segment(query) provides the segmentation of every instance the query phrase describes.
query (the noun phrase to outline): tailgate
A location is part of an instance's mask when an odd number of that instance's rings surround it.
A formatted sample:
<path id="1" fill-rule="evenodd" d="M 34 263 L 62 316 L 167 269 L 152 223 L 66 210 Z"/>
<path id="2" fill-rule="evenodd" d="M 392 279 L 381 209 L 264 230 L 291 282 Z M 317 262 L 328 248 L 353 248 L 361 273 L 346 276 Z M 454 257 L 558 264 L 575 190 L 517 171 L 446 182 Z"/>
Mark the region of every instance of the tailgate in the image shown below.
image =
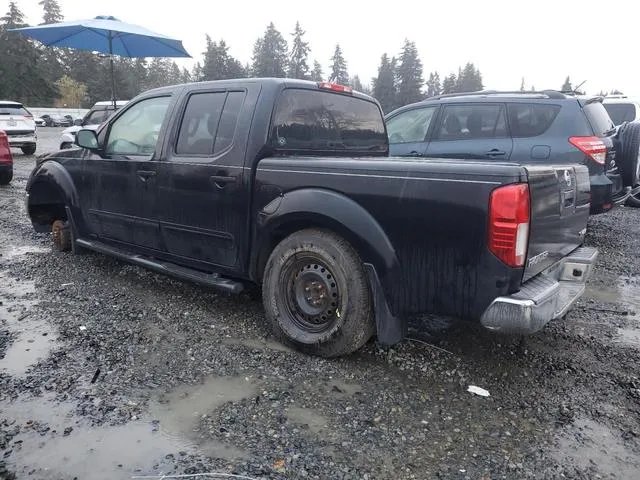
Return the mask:
<path id="1" fill-rule="evenodd" d="M 531 213 L 529 242 L 523 282 L 543 271 L 571 252 L 583 243 L 589 217 L 590 197 L 590 180 L 587 166 L 575 164 L 557 167 L 549 166 L 525 166 L 528 176 L 531 204 Z"/>

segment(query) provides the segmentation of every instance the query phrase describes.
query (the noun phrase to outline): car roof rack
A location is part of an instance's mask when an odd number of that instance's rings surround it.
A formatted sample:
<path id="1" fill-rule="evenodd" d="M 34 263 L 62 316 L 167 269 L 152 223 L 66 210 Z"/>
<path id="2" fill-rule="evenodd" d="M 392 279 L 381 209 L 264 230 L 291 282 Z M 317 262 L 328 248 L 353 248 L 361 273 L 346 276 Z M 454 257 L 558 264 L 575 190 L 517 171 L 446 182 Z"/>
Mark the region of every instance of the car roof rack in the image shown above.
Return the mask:
<path id="1" fill-rule="evenodd" d="M 428 99 L 430 100 L 437 100 L 446 98 L 450 98 L 472 96 L 495 95 L 512 95 L 517 94 L 530 95 L 534 94 L 541 95 L 545 95 L 549 98 L 554 99 L 566 99 L 569 92 L 563 92 L 555 90 L 531 91 L 523 91 L 519 90 L 511 91 L 487 90 L 483 90 L 479 91 L 445 94 L 438 95 Z"/>

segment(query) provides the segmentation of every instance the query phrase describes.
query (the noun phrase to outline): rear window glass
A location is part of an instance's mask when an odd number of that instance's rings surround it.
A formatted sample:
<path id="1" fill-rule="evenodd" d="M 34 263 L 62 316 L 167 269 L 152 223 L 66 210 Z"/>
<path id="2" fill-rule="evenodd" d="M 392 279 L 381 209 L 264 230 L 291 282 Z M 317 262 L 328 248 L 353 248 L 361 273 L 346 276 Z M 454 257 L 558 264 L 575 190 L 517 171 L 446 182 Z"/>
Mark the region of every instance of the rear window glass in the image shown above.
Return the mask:
<path id="1" fill-rule="evenodd" d="M 590 103 L 584 106 L 584 111 L 590 124 L 594 131 L 594 134 L 598 136 L 603 136 L 614 128 L 614 125 L 610 117 L 602 103 L 598 102 Z"/>
<path id="2" fill-rule="evenodd" d="M 360 98 L 320 91 L 301 89 L 285 89 L 280 96 L 271 128 L 270 143 L 275 149 L 293 151 L 370 152 L 388 152 L 388 142 L 383 117 L 377 104 Z"/>
<path id="3" fill-rule="evenodd" d="M 560 107 L 556 105 L 512 103 L 508 105 L 509 126 L 512 137 L 531 137 L 540 135 L 547 131 L 560 111 Z"/>
<path id="4" fill-rule="evenodd" d="M 18 105 L 8 104 L 0 104 L 0 115 L 31 115 L 24 107 Z"/>
<path id="5" fill-rule="evenodd" d="M 635 120 L 636 112 L 636 108 L 634 104 L 626 104 L 622 103 L 610 104 L 604 103 L 603 105 L 615 125 L 620 125 L 625 122 L 630 122 Z"/>

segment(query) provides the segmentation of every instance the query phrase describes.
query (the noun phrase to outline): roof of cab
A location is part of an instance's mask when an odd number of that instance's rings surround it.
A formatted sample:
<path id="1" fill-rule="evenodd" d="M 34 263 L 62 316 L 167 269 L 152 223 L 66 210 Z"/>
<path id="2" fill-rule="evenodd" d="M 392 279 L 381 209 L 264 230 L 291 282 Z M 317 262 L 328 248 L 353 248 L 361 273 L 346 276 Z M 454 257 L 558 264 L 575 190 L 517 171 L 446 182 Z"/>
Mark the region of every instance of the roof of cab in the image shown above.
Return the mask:
<path id="1" fill-rule="evenodd" d="M 13 101 L 5 100 L 0 100 L 0 104 L 10 105 L 21 106 L 22 106 L 22 103 L 17 102 Z"/>

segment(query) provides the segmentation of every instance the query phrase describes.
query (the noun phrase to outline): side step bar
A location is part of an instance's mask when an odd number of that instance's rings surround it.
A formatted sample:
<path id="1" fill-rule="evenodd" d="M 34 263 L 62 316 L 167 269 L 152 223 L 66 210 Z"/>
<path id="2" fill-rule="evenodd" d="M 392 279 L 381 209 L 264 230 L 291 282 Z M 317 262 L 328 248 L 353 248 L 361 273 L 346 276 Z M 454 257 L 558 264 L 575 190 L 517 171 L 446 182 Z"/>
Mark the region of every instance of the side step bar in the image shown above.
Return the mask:
<path id="1" fill-rule="evenodd" d="M 241 293 L 245 287 L 242 283 L 222 277 L 215 273 L 209 274 L 176 265 L 171 263 L 153 259 L 138 255 L 133 255 L 115 247 L 100 242 L 81 239 L 77 239 L 76 244 L 81 247 L 123 260 L 130 263 L 173 277 L 211 287 L 235 294 Z"/>

